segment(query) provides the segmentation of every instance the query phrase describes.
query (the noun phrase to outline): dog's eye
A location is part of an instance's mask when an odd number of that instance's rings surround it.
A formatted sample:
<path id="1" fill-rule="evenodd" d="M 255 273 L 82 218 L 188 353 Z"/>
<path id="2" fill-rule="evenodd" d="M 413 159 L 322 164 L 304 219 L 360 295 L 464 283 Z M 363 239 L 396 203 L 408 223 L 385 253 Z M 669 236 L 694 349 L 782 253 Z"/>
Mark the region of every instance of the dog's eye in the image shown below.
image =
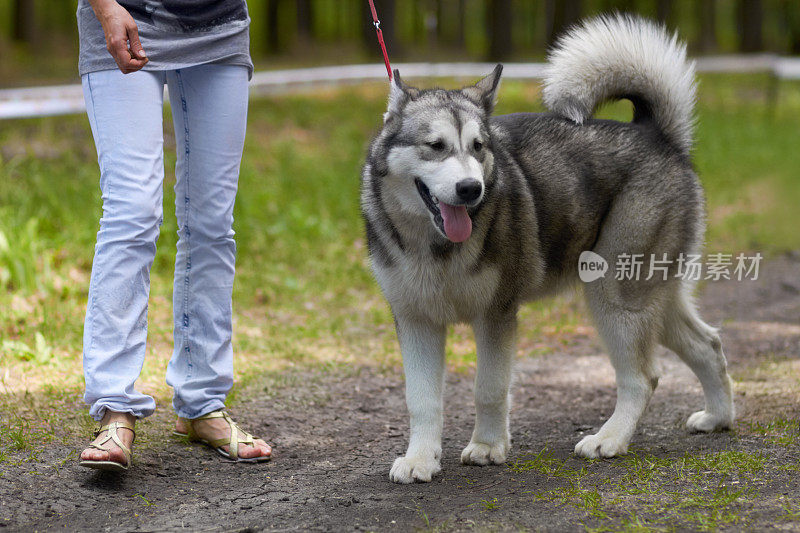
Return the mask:
<path id="1" fill-rule="evenodd" d="M 473 147 L 476 152 L 480 152 L 481 151 L 483 147 L 483 143 L 479 140 L 476 139 L 474 142 Z"/>
<path id="2" fill-rule="evenodd" d="M 436 141 L 428 143 L 427 144 L 432 150 L 437 151 L 442 151 L 445 149 L 445 145 L 443 141 L 441 140 L 436 140 Z"/>

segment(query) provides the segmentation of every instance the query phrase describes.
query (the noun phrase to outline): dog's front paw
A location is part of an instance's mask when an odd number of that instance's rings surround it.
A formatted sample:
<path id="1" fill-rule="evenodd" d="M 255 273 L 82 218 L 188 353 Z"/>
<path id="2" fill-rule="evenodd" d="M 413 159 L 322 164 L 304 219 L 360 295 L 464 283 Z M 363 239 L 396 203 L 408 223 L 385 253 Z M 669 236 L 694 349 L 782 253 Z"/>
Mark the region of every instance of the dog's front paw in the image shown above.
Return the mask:
<path id="1" fill-rule="evenodd" d="M 440 462 L 434 456 L 424 455 L 418 455 L 416 456 L 408 456 L 398 457 L 391 468 L 389 476 L 392 482 L 407 484 L 415 481 L 426 482 L 430 482 L 433 476 L 441 471 Z"/>
<path id="2" fill-rule="evenodd" d="M 688 419 L 686 424 L 687 428 L 690 432 L 710 432 L 719 430 L 728 429 L 731 427 L 731 422 L 730 417 L 722 417 L 713 415 L 705 411 L 699 411 L 692 414 Z"/>
<path id="3" fill-rule="evenodd" d="M 627 454 L 628 441 L 612 434 L 607 434 L 603 435 L 602 432 L 597 434 L 584 437 L 575 447 L 575 454 L 579 456 L 592 459 L 602 457 L 612 457 Z"/>
<path id="4" fill-rule="evenodd" d="M 461 459 L 462 464 L 483 466 L 490 464 L 501 464 L 505 462 L 509 451 L 509 445 L 505 442 L 494 443 L 490 444 L 472 441 L 462 450 Z"/>

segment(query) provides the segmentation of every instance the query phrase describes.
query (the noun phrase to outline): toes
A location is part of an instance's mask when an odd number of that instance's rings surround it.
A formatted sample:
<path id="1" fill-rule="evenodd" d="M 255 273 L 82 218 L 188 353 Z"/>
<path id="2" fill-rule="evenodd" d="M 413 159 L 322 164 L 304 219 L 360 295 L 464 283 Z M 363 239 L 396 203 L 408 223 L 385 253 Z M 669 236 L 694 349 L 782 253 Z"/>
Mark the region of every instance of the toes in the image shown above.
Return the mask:
<path id="1" fill-rule="evenodd" d="M 246 459 L 272 455 L 271 454 L 271 448 L 267 443 L 260 439 L 254 441 L 255 446 L 247 445 L 240 445 L 238 452 L 239 456 Z"/>
<path id="2" fill-rule="evenodd" d="M 111 461 L 125 464 L 127 460 L 124 453 L 121 449 L 115 447 L 108 450 L 100 450 L 93 448 L 88 448 L 83 451 L 80 456 L 80 460 L 95 461 Z"/>
<path id="3" fill-rule="evenodd" d="M 483 466 L 490 464 L 501 464 L 505 462 L 507 457 L 508 447 L 505 443 L 489 444 L 475 442 L 471 442 L 462 452 L 461 457 L 462 464 L 477 465 Z"/>
<path id="4" fill-rule="evenodd" d="M 600 457 L 600 444 L 595 435 L 591 435 L 584 438 L 576 444 L 574 452 L 576 456 L 592 459 Z"/>
<path id="5" fill-rule="evenodd" d="M 426 482 L 430 482 L 433 476 L 441 471 L 439 461 L 431 457 L 424 456 L 410 457 L 405 456 L 396 458 L 390 472 L 390 480 L 396 483 L 408 484 L 415 481 Z"/>
<path id="6" fill-rule="evenodd" d="M 102 451 L 92 448 L 88 448 L 83 450 L 80 456 L 80 460 L 87 460 L 91 461 L 104 460 L 108 457 L 108 452 Z"/>
<path id="7" fill-rule="evenodd" d="M 705 411 L 699 411 L 692 414 L 687 421 L 686 425 L 688 430 L 691 432 L 710 432 L 725 429 L 729 429 L 731 424 L 727 418 L 715 416 Z"/>
<path id="8" fill-rule="evenodd" d="M 258 446 L 261 452 L 261 455 L 266 456 L 270 456 L 272 451 L 271 446 L 261 439 L 257 439 L 255 442 Z"/>
<path id="9" fill-rule="evenodd" d="M 271 448 L 267 445 L 261 445 L 256 448 L 258 452 L 255 456 L 271 456 Z"/>
<path id="10" fill-rule="evenodd" d="M 614 436 L 602 436 L 598 434 L 587 436 L 578 443 L 575 448 L 575 454 L 579 456 L 592 459 L 602 457 L 608 458 L 627 454 L 628 443 Z"/>
<path id="11" fill-rule="evenodd" d="M 242 458 L 247 459 L 256 457 L 260 455 L 260 451 L 259 449 L 249 445 L 240 445 L 238 451 L 238 456 Z"/>
<path id="12" fill-rule="evenodd" d="M 108 451 L 108 460 L 119 463 L 124 464 L 127 462 L 124 452 L 120 448 L 115 448 Z"/>

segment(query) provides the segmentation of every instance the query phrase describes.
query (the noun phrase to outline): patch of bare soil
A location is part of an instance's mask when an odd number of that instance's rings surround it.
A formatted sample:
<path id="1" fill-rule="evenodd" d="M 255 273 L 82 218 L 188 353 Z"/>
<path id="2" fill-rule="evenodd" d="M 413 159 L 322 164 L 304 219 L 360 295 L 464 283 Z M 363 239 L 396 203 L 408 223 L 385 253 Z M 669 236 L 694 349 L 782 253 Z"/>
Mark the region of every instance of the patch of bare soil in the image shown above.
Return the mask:
<path id="1" fill-rule="evenodd" d="M 586 433 L 596 431 L 613 410 L 615 395 L 613 371 L 599 344 L 591 339 L 576 350 L 520 360 L 514 394 L 511 463 L 528 460 L 546 448 L 549 462 L 577 472 L 584 468 L 584 487 L 598 487 L 601 505 L 570 490 L 569 480 L 543 467 L 466 467 L 459 464 L 460 449 L 469 441 L 474 416 L 471 375 L 451 375 L 447 381 L 443 472 L 431 484 L 395 485 L 388 480 L 389 466 L 406 445 L 407 425 L 401 368 L 387 374 L 364 368 L 324 375 L 297 374 L 251 386 L 234 412 L 242 424 L 275 443 L 274 461 L 260 465 L 238 465 L 222 462 L 210 451 L 168 439 L 171 420 L 166 412 L 144 422 L 151 430 L 136 452 L 132 470 L 123 476 L 96 473 L 78 467 L 74 458 L 63 463 L 64 449 L 55 439 L 34 461 L 0 463 L 0 531 L 55 530 L 118 531 L 207 530 L 412 530 L 418 528 L 572 530 L 583 527 L 634 523 L 631 512 L 647 518 L 656 508 L 645 506 L 628 485 L 635 482 L 630 460 L 584 461 L 571 456 L 574 445 Z M 777 468 L 724 482 L 746 490 L 726 512 L 741 513 L 741 517 L 710 516 L 712 526 L 735 530 L 800 529 L 800 514 L 791 507 L 800 490 L 798 439 L 778 442 L 752 430 L 753 424 L 782 418 L 796 425 L 800 374 L 787 375 L 785 369 L 800 370 L 800 257 L 788 254 L 763 266 L 759 282 L 727 281 L 706 285 L 700 303 L 707 321 L 721 327 L 724 347 L 737 385 L 738 428 L 733 432 L 690 436 L 682 426 L 687 416 L 703 406 L 699 383 L 674 355 L 664 352 L 659 356 L 663 371 L 660 385 L 634 437 L 632 453 L 664 460 L 727 450 L 766 460 Z M 687 510 L 687 522 L 676 521 L 679 529 L 700 527 Z M 83 444 L 73 436 L 61 435 L 77 449 Z M 677 507 L 681 505 L 680 479 L 676 477 Z"/>

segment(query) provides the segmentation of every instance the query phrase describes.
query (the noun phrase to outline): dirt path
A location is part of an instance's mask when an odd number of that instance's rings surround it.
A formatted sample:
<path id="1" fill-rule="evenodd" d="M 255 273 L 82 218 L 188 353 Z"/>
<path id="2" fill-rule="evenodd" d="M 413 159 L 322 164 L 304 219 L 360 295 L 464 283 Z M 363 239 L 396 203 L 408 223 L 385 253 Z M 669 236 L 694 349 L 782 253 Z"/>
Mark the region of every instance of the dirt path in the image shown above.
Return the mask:
<path id="1" fill-rule="evenodd" d="M 582 526 L 616 529 L 646 524 L 669 528 L 778 529 L 800 530 L 800 436 L 797 428 L 800 383 L 800 257 L 787 255 L 764 266 L 759 282 L 711 284 L 704 292 L 701 305 L 709 322 L 722 325 L 723 341 L 737 385 L 738 428 L 735 432 L 689 436 L 681 426 L 689 414 L 703 405 L 698 382 L 672 354 L 661 353 L 662 380 L 632 444 L 632 455 L 620 460 L 586 462 L 570 456 L 574 445 L 585 433 L 595 431 L 613 410 L 615 394 L 612 369 L 594 337 L 579 339 L 562 353 L 520 360 L 512 416 L 513 449 L 508 467 L 463 467 L 457 463 L 461 449 L 469 440 L 472 422 L 471 375 L 450 375 L 447 388 L 443 472 L 433 483 L 401 486 L 388 482 L 388 468 L 406 444 L 407 423 L 401 372 L 382 374 L 366 369 L 326 376 L 295 374 L 270 385 L 268 399 L 256 385 L 234 411 L 243 423 L 274 441 L 276 460 L 266 465 L 233 465 L 220 462 L 213 453 L 179 444 L 163 450 L 154 442 L 142 442 L 132 470 L 123 477 L 82 470 L 55 444 L 33 461 L 11 466 L 0 464 L 0 531 L 59 530 L 124 531 L 201 530 L 290 530 L 529 529 L 573 530 Z M 148 424 L 167 432 L 170 421 L 165 413 Z"/>

